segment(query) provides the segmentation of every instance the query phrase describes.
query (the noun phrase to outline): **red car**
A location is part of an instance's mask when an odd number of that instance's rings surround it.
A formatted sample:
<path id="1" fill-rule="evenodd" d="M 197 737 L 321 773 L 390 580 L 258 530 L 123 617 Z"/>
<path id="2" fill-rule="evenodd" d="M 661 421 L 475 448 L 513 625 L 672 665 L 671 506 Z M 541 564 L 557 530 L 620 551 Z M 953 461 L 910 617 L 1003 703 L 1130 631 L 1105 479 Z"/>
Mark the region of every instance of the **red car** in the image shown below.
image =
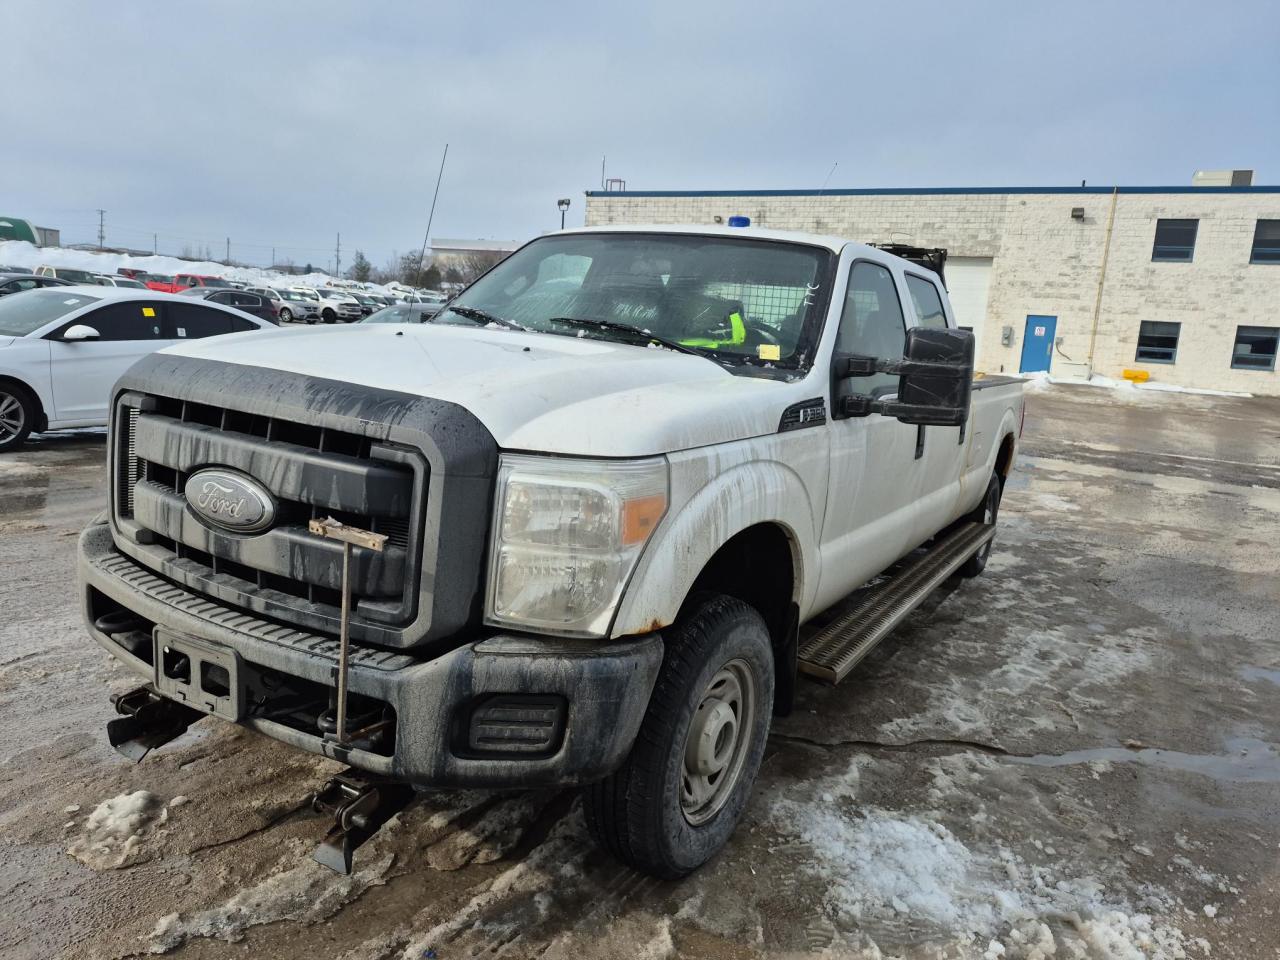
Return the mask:
<path id="1" fill-rule="evenodd" d="M 221 277 L 191 274 L 179 274 L 174 277 L 174 283 L 176 288 L 173 292 L 179 292 L 186 289 L 198 287 L 231 288 L 231 284 Z"/>

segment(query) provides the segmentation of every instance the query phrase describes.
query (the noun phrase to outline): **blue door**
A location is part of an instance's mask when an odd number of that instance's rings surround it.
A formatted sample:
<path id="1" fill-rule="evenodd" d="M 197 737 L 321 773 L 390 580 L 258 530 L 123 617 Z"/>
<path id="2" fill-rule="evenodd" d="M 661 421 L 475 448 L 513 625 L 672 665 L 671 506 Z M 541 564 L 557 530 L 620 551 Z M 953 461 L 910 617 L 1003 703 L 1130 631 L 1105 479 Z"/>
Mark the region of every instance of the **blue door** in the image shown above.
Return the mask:
<path id="1" fill-rule="evenodd" d="M 1027 373 L 1049 371 L 1056 328 L 1056 317 L 1052 316 L 1027 315 L 1021 359 L 1020 372 Z"/>

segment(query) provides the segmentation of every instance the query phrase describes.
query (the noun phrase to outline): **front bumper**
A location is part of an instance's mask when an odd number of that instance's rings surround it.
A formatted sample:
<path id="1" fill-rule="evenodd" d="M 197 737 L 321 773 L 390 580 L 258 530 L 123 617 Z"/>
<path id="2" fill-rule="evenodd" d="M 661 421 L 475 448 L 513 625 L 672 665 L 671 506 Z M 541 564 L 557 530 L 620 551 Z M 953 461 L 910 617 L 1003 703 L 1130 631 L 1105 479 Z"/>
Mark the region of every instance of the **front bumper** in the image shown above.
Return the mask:
<path id="1" fill-rule="evenodd" d="M 556 640 L 501 634 L 486 636 L 427 660 L 404 652 L 352 645 L 349 675 L 350 692 L 389 704 L 395 715 L 394 749 L 385 753 L 340 746 L 315 730 L 311 732 L 250 712 L 240 723 L 271 737 L 358 768 L 428 786 L 530 787 L 574 785 L 598 779 L 617 769 L 629 751 L 643 718 L 662 658 L 662 643 L 658 634 L 622 642 Z M 331 685 L 337 659 L 337 639 L 282 626 L 174 585 L 115 549 L 107 523 L 97 521 L 80 536 L 78 565 L 83 609 L 92 638 L 142 678 L 154 681 L 154 665 L 93 625 L 103 604 L 117 605 L 154 625 L 234 651 L 255 677 L 294 677 L 316 684 Z M 564 703 L 563 728 L 547 753 L 515 757 L 507 754 L 482 755 L 469 747 L 465 729 L 478 706 L 504 694 L 535 694 Z M 259 714 L 271 709 L 267 702 L 256 706 Z"/>

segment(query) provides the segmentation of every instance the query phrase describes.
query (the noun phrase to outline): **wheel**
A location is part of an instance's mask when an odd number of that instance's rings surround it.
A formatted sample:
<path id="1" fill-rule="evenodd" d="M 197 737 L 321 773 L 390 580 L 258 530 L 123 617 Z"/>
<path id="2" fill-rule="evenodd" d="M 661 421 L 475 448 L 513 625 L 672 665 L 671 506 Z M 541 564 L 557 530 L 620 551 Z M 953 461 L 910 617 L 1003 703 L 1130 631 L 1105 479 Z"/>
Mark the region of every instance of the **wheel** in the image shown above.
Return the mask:
<path id="1" fill-rule="evenodd" d="M 281 323 L 292 322 L 293 316 L 289 307 L 281 307 L 279 314 L 279 319 Z"/>
<path id="2" fill-rule="evenodd" d="M 761 616 L 744 602 L 723 595 L 708 595 L 665 635 L 664 660 L 632 751 L 618 772 L 584 790 L 584 808 L 588 829 L 597 843 L 634 869 L 671 880 L 688 874 L 708 860 L 728 841 L 747 803 L 765 747 L 774 694 L 774 665 L 769 633 Z"/>
<path id="3" fill-rule="evenodd" d="M 335 322 L 336 316 L 335 312 L 330 308 L 325 308 L 322 312 L 322 318 L 325 323 L 331 324 Z"/>
<path id="4" fill-rule="evenodd" d="M 973 522 L 978 522 L 994 526 L 997 521 L 1002 491 L 1002 485 L 998 475 L 993 474 L 989 482 L 983 501 L 966 519 Z M 984 570 L 992 548 L 993 537 L 957 570 L 961 576 L 971 578 L 980 575 Z"/>
<path id="5" fill-rule="evenodd" d="M 33 429 L 37 418 L 37 405 L 30 393 L 17 385 L 7 384 L 0 384 L 0 452 L 8 452 L 21 446 Z"/>

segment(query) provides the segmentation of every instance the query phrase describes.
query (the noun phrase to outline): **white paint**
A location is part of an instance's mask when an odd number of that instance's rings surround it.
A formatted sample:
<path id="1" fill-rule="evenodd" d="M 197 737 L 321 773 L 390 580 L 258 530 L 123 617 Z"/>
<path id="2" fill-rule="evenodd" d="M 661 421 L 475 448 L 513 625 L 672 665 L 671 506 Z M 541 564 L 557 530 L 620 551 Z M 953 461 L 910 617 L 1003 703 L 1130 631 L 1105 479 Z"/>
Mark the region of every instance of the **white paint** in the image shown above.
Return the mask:
<path id="1" fill-rule="evenodd" d="M 992 257 L 949 256 L 944 267 L 948 296 L 958 325 L 973 330 L 975 337 L 975 358 L 981 358 L 986 325 L 990 283 L 992 272 Z"/>

